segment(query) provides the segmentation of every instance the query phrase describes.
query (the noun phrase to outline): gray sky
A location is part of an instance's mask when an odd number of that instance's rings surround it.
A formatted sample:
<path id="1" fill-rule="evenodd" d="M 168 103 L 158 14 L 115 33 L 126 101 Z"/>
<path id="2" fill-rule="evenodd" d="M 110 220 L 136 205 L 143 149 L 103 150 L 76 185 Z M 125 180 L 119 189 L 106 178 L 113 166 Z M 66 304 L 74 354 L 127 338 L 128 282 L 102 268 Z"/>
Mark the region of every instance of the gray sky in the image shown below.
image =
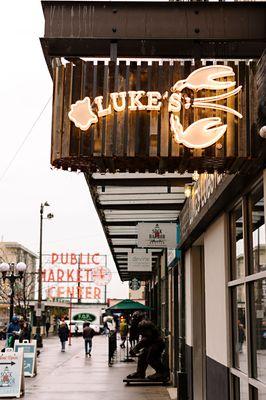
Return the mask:
<path id="1" fill-rule="evenodd" d="M 51 101 L 4 177 L 3 173 L 26 136 L 40 112 L 52 94 L 52 82 L 42 53 L 39 37 L 43 36 L 44 22 L 40 0 L 14 1 L 1 3 L 1 17 L 0 30 L 2 39 L 0 74 L 1 132 L 0 183 L 0 239 L 6 241 L 17 241 L 37 253 L 39 248 L 39 210 L 41 202 L 47 201 L 52 205 L 45 210 L 55 215 L 54 220 L 44 220 L 43 243 L 44 252 L 98 252 L 108 255 L 108 265 L 114 273 L 112 282 L 108 289 L 108 297 L 127 297 L 127 285 L 120 282 L 99 221 L 90 197 L 89 191 L 82 174 L 50 170 Z"/>

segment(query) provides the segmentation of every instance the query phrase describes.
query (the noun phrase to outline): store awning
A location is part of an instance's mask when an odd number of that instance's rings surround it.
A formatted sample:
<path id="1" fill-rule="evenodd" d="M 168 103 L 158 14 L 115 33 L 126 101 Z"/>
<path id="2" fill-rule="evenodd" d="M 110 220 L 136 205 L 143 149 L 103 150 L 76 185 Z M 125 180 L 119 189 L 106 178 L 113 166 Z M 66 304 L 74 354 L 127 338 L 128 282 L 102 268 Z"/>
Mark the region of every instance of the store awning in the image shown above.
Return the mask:
<path id="1" fill-rule="evenodd" d="M 146 311 L 150 310 L 150 307 L 148 307 L 140 303 L 129 299 L 126 299 L 113 306 L 106 309 L 106 311 L 142 311 Z"/>
<path id="2" fill-rule="evenodd" d="M 122 280 L 129 280 L 133 277 L 142 280 L 150 277 L 151 272 L 130 272 L 128 269 L 128 253 L 133 251 L 137 246 L 138 222 L 169 222 L 176 223 L 185 200 L 184 185 L 192 181 L 190 174 L 173 174 L 167 173 L 163 174 L 143 173 L 117 173 L 113 174 L 109 173 L 104 174 L 96 173 L 89 175 L 85 175 L 99 216 L 116 265 L 120 276 Z M 153 248 L 146 250 L 152 254 L 152 264 L 154 268 L 158 258 L 162 253 L 162 249 Z"/>

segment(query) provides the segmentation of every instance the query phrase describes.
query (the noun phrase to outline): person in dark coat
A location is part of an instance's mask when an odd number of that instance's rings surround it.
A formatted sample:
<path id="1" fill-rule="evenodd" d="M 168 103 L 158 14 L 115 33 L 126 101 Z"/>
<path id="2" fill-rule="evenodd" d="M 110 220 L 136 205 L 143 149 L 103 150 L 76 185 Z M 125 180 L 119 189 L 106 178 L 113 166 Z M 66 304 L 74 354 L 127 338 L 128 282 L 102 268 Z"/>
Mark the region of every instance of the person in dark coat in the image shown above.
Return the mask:
<path id="1" fill-rule="evenodd" d="M 128 379 L 145 379 L 146 371 L 149 364 L 156 372 L 155 374 L 148 376 L 148 379 L 155 380 L 168 380 L 168 371 L 166 371 L 161 360 L 162 353 L 165 347 L 164 341 L 160 334 L 158 329 L 151 321 L 147 320 L 143 320 L 138 324 L 139 333 L 142 337 L 138 344 L 134 348 L 130 350 L 130 355 L 137 355 L 138 357 L 137 371 L 134 373 L 127 376 Z"/>
<path id="2" fill-rule="evenodd" d="M 61 351 L 64 352 L 65 352 L 65 343 L 68 339 L 69 335 L 69 330 L 68 326 L 65 321 L 66 320 L 62 319 L 58 329 L 58 334 L 61 344 Z"/>
<path id="3" fill-rule="evenodd" d="M 14 347 L 14 344 L 15 340 L 19 338 L 20 328 L 19 320 L 17 316 L 13 316 L 10 323 L 9 323 L 7 331 L 7 347 Z"/>
<path id="4" fill-rule="evenodd" d="M 31 330 L 32 332 L 31 324 L 26 320 L 28 319 L 22 319 L 20 322 L 20 328 L 19 341 L 22 342 L 25 340 L 28 340 L 30 343 L 31 337 Z"/>
<path id="5" fill-rule="evenodd" d="M 90 327 L 90 323 L 89 322 L 85 322 L 83 325 L 83 335 L 85 347 L 85 354 L 90 356 L 91 358 L 92 343 L 92 339 L 95 334 L 95 333 L 94 329 Z"/>

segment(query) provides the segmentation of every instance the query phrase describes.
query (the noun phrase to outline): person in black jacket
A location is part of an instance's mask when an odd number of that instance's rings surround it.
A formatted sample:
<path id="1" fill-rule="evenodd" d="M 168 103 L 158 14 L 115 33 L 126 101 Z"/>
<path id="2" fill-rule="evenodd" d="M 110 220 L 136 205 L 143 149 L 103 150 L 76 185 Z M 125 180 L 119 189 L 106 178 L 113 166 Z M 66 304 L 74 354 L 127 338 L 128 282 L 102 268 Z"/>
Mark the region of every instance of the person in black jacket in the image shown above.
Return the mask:
<path id="1" fill-rule="evenodd" d="M 141 339 L 134 348 L 130 350 L 130 355 L 137 355 L 138 357 L 137 371 L 127 376 L 128 379 L 145 379 L 146 371 L 149 364 L 156 372 L 155 374 L 148 376 L 148 379 L 155 380 L 167 380 L 168 374 L 162 362 L 161 358 L 165 345 L 163 338 L 162 338 L 158 329 L 150 320 L 144 320 L 139 323 L 138 328 Z"/>
<path id="2" fill-rule="evenodd" d="M 68 339 L 69 335 L 69 330 L 68 326 L 65 321 L 66 320 L 62 319 L 58 329 L 58 334 L 61 344 L 61 351 L 64 352 L 65 352 L 65 343 Z"/>
<path id="3" fill-rule="evenodd" d="M 91 358 L 92 343 L 92 339 L 95 334 L 95 331 L 90 327 L 90 323 L 89 322 L 85 322 L 83 325 L 83 335 L 85 346 L 85 355 L 89 355 Z M 89 350 L 88 348 L 89 346 Z"/>

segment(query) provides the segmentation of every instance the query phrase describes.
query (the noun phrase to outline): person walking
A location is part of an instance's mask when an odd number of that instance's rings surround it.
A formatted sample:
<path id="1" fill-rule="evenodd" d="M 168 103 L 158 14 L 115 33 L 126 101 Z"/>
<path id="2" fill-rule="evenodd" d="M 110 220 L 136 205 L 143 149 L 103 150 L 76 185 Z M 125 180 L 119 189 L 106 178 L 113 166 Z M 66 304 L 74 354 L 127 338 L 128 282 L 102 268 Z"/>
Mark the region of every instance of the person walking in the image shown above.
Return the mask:
<path id="1" fill-rule="evenodd" d="M 120 346 L 121 348 L 125 348 L 125 343 L 127 338 L 128 332 L 128 326 L 127 322 L 125 318 L 121 317 L 120 324 L 120 332 L 121 342 Z"/>
<path id="2" fill-rule="evenodd" d="M 46 336 L 47 338 L 49 334 L 49 330 L 51 326 L 50 321 L 50 316 L 47 316 L 45 325 L 46 329 Z"/>
<path id="3" fill-rule="evenodd" d="M 90 327 L 90 323 L 89 322 L 85 322 L 83 325 L 83 335 L 85 347 L 85 355 L 89 355 L 91 358 L 92 343 L 92 339 L 95 334 L 95 331 Z"/>
<path id="4" fill-rule="evenodd" d="M 62 319 L 58 329 L 58 334 L 61 344 L 61 351 L 64 352 L 65 352 L 65 343 L 68 339 L 69 335 L 69 330 L 68 326 L 65 321 L 66 320 Z"/>
<path id="5" fill-rule="evenodd" d="M 14 345 L 15 339 L 18 339 L 20 332 L 20 327 L 19 320 L 17 316 L 13 316 L 10 323 L 9 323 L 7 331 L 7 342 L 6 346 L 8 347 L 12 347 L 13 349 Z"/>

